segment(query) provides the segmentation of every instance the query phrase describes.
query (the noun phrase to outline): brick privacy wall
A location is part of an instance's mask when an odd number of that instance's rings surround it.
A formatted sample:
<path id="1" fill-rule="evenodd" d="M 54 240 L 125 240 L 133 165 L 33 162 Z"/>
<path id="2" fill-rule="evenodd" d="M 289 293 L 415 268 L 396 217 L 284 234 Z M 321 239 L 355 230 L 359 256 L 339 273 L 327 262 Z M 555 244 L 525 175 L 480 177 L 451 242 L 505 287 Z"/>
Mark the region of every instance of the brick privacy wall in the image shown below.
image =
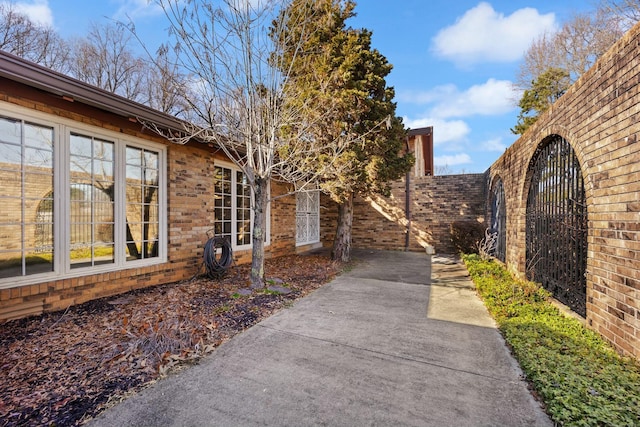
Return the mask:
<path id="1" fill-rule="evenodd" d="M 428 176 L 410 179 L 415 188 L 412 194 L 412 248 L 420 248 L 427 244 L 433 246 L 437 253 L 456 253 L 456 248 L 452 245 L 450 225 L 456 221 L 484 223 L 485 215 L 485 188 L 486 176 L 482 174 L 464 174 L 458 175 Z"/>
<path id="2" fill-rule="evenodd" d="M 168 261 L 161 264 L 14 287 L 0 290 L 0 321 L 4 318 L 59 310 L 94 299 L 160 284 L 180 281 L 193 277 L 202 267 L 203 248 L 207 238 L 206 232 L 213 227 L 213 165 L 216 158 L 223 159 L 219 154 L 214 154 L 207 146 L 200 144 L 176 145 L 148 132 L 125 119 L 117 117 L 106 117 L 103 112 L 96 112 L 103 120 L 98 120 L 91 115 L 92 107 L 80 106 L 76 103 L 68 103 L 69 109 L 51 105 L 57 101 L 44 99 L 41 94 L 34 95 L 34 99 L 24 96 L 33 92 L 21 88 L 20 96 L 8 92 L 9 86 L 0 85 L 0 100 L 91 125 L 153 141 L 167 145 L 168 207 Z M 267 257 L 284 255 L 295 251 L 295 197 L 284 197 L 273 200 L 271 208 L 271 244 L 267 248 Z M 236 264 L 251 262 L 251 251 L 234 252 Z M 286 192 L 286 187 L 274 183 L 271 188 L 271 195 L 276 197 Z"/>
<path id="3" fill-rule="evenodd" d="M 530 130 L 519 139 L 490 167 L 489 176 L 493 186 L 498 177 L 503 180 L 507 210 L 507 247 L 506 262 L 513 271 L 524 274 L 526 258 L 525 245 L 525 224 L 526 202 L 530 177 L 527 171 L 537 146 L 549 135 L 558 135 L 566 139 L 574 149 L 581 165 L 587 199 L 588 224 L 587 297 L 587 324 L 616 346 L 623 353 L 640 358 L 640 56 L 640 26 L 636 26 L 612 47 L 598 62 L 575 83 Z"/>
<path id="4" fill-rule="evenodd" d="M 439 253 L 456 253 L 451 240 L 450 224 L 456 221 L 474 221 L 483 223 L 485 216 L 485 188 L 486 176 L 482 174 L 467 174 L 461 175 L 410 177 L 410 192 L 411 230 L 408 249 L 412 251 L 422 251 L 426 246 L 431 246 Z M 393 183 L 390 198 L 379 195 L 356 197 L 354 204 L 354 215 L 352 235 L 352 247 L 388 250 L 406 250 L 406 235 L 408 224 L 406 216 L 406 181 L 403 179 Z M 337 222 L 337 205 L 324 195 L 321 199 L 321 236 L 325 246 L 332 246 Z"/>

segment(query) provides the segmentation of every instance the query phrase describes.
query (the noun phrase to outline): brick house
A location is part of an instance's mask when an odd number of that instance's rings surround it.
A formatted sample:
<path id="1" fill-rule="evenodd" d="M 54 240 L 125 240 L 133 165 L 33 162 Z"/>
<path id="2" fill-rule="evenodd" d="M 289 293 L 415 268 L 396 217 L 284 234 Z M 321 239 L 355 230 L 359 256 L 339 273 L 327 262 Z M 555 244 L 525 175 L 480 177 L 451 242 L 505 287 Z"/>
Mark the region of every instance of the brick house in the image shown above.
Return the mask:
<path id="1" fill-rule="evenodd" d="M 0 320 L 60 309 L 90 300 L 156 284 L 191 278 L 202 266 L 203 247 L 210 229 L 229 237 L 238 263 L 250 261 L 251 212 L 249 205 L 250 191 L 242 172 L 213 146 L 194 141 L 183 145 L 174 143 L 145 128 L 140 122 L 150 122 L 162 129 L 178 131 L 183 128 L 177 119 L 22 59 L 0 51 L 0 202 Z M 271 203 L 268 220 L 267 257 L 302 251 L 320 245 L 319 194 L 306 194 L 278 198 Z M 281 185 L 271 183 L 271 196 L 283 195 L 287 190 Z"/>

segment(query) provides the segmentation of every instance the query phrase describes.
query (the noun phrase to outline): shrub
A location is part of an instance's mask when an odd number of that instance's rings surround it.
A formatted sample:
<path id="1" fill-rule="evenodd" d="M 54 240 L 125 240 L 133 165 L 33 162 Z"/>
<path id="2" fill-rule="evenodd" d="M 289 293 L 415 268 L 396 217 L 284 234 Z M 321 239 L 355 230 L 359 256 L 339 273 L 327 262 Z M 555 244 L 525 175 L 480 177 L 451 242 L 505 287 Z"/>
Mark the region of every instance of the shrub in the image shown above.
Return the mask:
<path id="1" fill-rule="evenodd" d="M 595 332 L 587 329 L 578 320 L 563 315 L 550 301 L 549 293 L 534 283 L 514 279 L 499 263 L 480 259 L 478 255 L 465 255 L 463 259 L 488 309 L 495 319 L 527 377 L 546 406 L 547 411 L 557 426 L 640 426 L 640 366 L 635 360 L 621 357 Z"/>
<path id="2" fill-rule="evenodd" d="M 477 221 L 467 220 L 469 221 L 455 221 L 450 224 L 450 231 L 452 244 L 458 253 L 472 253 L 474 254 L 478 252 L 478 244 L 483 239 L 485 227 Z"/>

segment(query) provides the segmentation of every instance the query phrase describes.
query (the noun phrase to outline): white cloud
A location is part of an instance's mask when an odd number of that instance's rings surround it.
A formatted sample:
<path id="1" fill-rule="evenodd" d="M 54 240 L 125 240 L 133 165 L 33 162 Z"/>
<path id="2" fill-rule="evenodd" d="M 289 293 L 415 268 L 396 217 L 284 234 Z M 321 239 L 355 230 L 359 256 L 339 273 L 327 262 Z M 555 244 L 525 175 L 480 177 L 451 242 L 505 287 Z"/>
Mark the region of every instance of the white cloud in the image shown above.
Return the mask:
<path id="1" fill-rule="evenodd" d="M 162 8 L 154 2 L 150 2 L 147 0 L 116 0 L 119 5 L 117 12 L 113 16 L 115 19 L 122 20 L 144 17 L 162 15 Z"/>
<path id="2" fill-rule="evenodd" d="M 508 147 L 502 142 L 502 137 L 497 137 L 499 138 L 494 138 L 486 141 L 481 144 L 482 148 L 487 151 L 491 151 L 502 152 Z"/>
<path id="3" fill-rule="evenodd" d="M 460 154 L 438 156 L 434 157 L 434 162 L 435 166 L 446 166 L 450 167 L 464 164 L 468 164 L 472 163 L 472 160 L 468 154 L 464 153 L 458 153 Z"/>
<path id="4" fill-rule="evenodd" d="M 444 85 L 440 85 L 426 91 L 406 91 L 398 94 L 398 100 L 402 102 L 417 104 L 429 104 L 442 101 L 456 95 L 459 91 L 456 85 L 452 84 L 448 84 Z"/>
<path id="5" fill-rule="evenodd" d="M 3 5 L 13 7 L 13 10 L 25 15 L 33 22 L 45 26 L 53 26 L 53 14 L 51 8 L 49 7 L 48 0 L 35 0 L 31 2 L 7 2 L 5 1 L 1 2 Z"/>
<path id="6" fill-rule="evenodd" d="M 504 114 L 514 109 L 516 105 L 515 100 L 519 95 L 514 91 L 512 82 L 505 80 L 490 79 L 485 83 L 472 86 L 464 91 L 460 91 L 456 86 L 451 84 L 439 86 L 428 91 L 399 94 L 399 100 L 403 102 L 421 104 L 435 104 L 429 112 L 430 116 L 442 118 L 465 117 L 476 115 L 482 115 L 487 116 Z"/>
<path id="7" fill-rule="evenodd" d="M 511 111 L 515 106 L 513 101 L 514 95 L 511 81 L 490 79 L 486 83 L 473 86 L 463 92 L 459 92 L 445 100 L 441 100 L 439 104 L 433 108 L 433 114 L 442 117 L 464 117 L 474 115 L 499 115 Z"/>
<path id="8" fill-rule="evenodd" d="M 439 118 L 431 117 L 425 117 L 411 120 L 405 117 L 403 120 L 407 128 L 414 129 L 431 126 L 434 126 L 434 146 L 443 145 L 441 144 L 448 143 L 461 142 L 465 140 L 470 131 L 470 129 L 466 122 L 459 120 L 443 120 Z"/>
<path id="9" fill-rule="evenodd" d="M 432 50 L 437 55 L 463 66 L 475 63 L 486 62 L 510 62 L 517 61 L 522 55 L 534 38 L 546 31 L 554 31 L 557 27 L 554 12 L 542 15 L 534 8 L 522 8 L 507 16 L 502 13 L 496 12 L 488 2 L 482 2 L 473 8 L 468 10 L 463 16 L 457 19 L 456 23 L 439 31 L 432 41 Z"/>

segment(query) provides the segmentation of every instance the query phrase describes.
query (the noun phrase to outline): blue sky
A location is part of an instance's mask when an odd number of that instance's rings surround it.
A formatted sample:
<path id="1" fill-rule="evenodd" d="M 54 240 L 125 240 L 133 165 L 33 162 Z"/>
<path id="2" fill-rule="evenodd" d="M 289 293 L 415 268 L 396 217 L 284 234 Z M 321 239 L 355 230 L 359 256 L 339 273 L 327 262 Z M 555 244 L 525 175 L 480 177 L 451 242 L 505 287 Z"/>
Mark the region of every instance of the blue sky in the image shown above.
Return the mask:
<path id="1" fill-rule="evenodd" d="M 358 0 L 356 8 L 357 16 L 347 23 L 352 27 L 370 29 L 373 33 L 373 46 L 385 55 L 394 68 L 386 81 L 396 89 L 397 112 L 408 128 L 434 126 L 434 153 L 436 166 L 450 173 L 484 172 L 516 138 L 509 130 L 517 121 L 519 95 L 512 88 L 523 53 L 533 39 L 544 31 L 557 29 L 572 13 L 593 9 L 593 4 L 588 0 L 495 0 L 491 1 L 449 0 Z M 86 34 L 91 23 L 103 23 L 110 19 L 123 20 L 132 19 L 145 42 L 153 45 L 164 37 L 166 25 L 161 11 L 144 0 L 13 0 L 14 4 L 37 21 L 51 25 L 64 37 L 81 36 Z"/>

